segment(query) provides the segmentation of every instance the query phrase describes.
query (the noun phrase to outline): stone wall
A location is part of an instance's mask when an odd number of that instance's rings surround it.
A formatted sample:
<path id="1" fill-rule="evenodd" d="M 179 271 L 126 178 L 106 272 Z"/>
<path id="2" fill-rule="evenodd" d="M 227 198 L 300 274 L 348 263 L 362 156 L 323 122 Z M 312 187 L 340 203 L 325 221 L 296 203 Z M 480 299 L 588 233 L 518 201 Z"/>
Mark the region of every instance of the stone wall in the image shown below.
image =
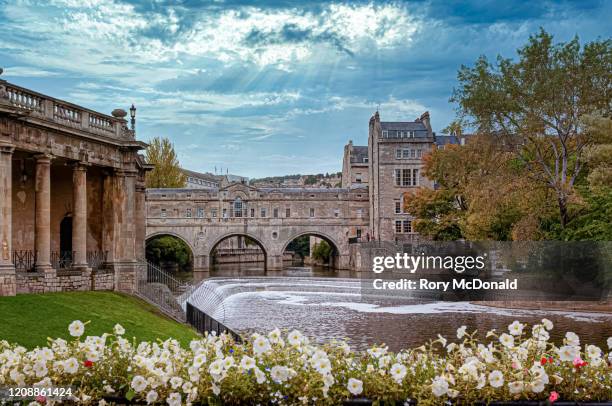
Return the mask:
<path id="1" fill-rule="evenodd" d="M 17 272 L 16 276 L 17 287 L 16 294 L 34 293 L 78 291 L 99 290 L 114 290 L 115 282 L 115 277 L 114 272 L 107 270 L 98 270 L 100 271 L 87 272 L 83 273 L 79 271 L 58 271 L 56 276 L 51 276 L 36 272 Z"/>

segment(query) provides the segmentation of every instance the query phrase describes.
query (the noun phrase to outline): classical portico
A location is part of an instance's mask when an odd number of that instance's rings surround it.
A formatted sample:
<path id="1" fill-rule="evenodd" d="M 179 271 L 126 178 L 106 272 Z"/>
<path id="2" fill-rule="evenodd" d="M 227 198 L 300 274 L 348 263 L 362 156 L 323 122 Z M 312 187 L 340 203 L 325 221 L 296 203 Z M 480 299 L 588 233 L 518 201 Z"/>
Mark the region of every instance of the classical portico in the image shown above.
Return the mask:
<path id="1" fill-rule="evenodd" d="M 149 167 L 137 153 L 146 145 L 136 140 L 133 129 L 128 129 L 125 111 L 117 109 L 109 116 L 11 84 L 0 79 L 0 295 L 69 290 L 112 289 L 132 292 L 144 255 L 144 205 L 145 201 L 144 174 Z"/>

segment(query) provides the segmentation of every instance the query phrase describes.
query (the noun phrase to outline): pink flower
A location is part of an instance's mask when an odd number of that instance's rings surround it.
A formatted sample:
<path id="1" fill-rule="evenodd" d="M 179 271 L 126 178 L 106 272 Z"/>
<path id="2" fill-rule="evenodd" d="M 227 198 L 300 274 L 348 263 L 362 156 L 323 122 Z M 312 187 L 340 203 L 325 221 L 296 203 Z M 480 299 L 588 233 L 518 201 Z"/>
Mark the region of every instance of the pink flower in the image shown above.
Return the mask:
<path id="1" fill-rule="evenodd" d="M 585 361 L 583 361 L 580 357 L 576 357 L 573 362 L 574 367 L 576 368 L 580 368 L 585 366 L 589 363 Z"/>
<path id="2" fill-rule="evenodd" d="M 555 391 L 554 391 L 550 393 L 549 400 L 552 403 L 559 399 L 559 394 Z"/>
<path id="3" fill-rule="evenodd" d="M 46 397 L 44 396 L 39 396 L 41 395 L 37 396 L 36 396 L 35 400 L 37 400 L 35 401 L 41 404 L 45 404 L 46 402 Z"/>

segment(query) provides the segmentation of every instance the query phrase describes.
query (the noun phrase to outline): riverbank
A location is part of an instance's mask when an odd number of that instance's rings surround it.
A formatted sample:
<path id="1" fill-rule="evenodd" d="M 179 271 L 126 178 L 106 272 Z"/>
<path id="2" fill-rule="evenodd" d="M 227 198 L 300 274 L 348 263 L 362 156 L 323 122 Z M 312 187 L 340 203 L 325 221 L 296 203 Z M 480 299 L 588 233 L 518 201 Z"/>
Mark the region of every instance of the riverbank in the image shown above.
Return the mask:
<path id="1" fill-rule="evenodd" d="M 126 330 L 125 337 L 131 339 L 135 336 L 138 341 L 155 341 L 159 339 L 175 338 L 186 346 L 193 339 L 198 337 L 196 331 L 186 325 L 175 322 L 162 314 L 153 306 L 135 297 L 115 292 L 97 291 L 99 292 L 71 292 L 19 295 L 11 297 L 0 297 L 0 312 L 2 319 L 0 330 L 0 339 L 19 344 L 29 348 L 46 345 L 48 336 L 72 339 L 68 334 L 67 325 L 74 320 L 89 321 L 87 332 L 91 335 L 98 335 L 112 330 L 115 324 L 120 323 Z"/>
<path id="2" fill-rule="evenodd" d="M 603 302 L 577 301 L 473 301 L 472 304 L 498 308 L 531 310 L 567 311 L 569 311 L 604 313 L 612 314 L 612 300 L 602 301 Z"/>

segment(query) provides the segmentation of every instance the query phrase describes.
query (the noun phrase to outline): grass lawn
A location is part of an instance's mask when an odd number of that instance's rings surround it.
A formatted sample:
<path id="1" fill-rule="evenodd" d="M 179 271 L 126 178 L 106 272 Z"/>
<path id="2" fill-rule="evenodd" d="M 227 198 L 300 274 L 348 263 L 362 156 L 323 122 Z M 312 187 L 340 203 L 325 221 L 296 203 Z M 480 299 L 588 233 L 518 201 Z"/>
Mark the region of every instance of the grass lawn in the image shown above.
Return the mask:
<path id="1" fill-rule="evenodd" d="M 105 332 L 112 333 L 113 326 L 117 323 L 121 324 L 126 330 L 124 337 L 130 339 L 136 336 L 137 341 L 149 341 L 174 337 L 186 346 L 190 340 L 198 336 L 195 330 L 166 317 L 149 304 L 137 298 L 114 292 L 73 292 L 18 295 L 13 297 L 0 297 L 0 339 L 18 343 L 30 349 L 46 345 L 47 337 L 71 339 L 68 332 L 68 325 L 72 320 L 92 321 L 86 325 L 84 337 L 88 335 L 100 335 Z"/>

